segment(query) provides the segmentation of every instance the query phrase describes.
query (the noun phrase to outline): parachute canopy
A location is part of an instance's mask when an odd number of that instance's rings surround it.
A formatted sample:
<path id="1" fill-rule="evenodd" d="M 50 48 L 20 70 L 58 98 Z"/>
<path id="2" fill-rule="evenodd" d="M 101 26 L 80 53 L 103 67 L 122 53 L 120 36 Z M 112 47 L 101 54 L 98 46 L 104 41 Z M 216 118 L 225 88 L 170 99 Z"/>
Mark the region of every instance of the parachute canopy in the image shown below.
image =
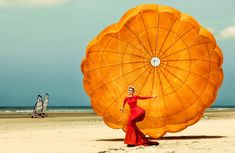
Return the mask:
<path id="1" fill-rule="evenodd" d="M 116 23 L 106 28 L 96 37 L 91 41 L 87 48 L 86 56 L 82 62 L 81 67 L 84 77 L 83 81 L 85 90 L 90 97 L 92 106 L 94 110 L 98 115 L 102 116 L 105 123 L 112 128 L 121 128 L 125 130 L 125 126 L 129 113 L 129 109 L 127 106 L 123 115 L 120 111 L 124 98 L 127 94 L 127 89 L 129 85 L 134 85 L 137 95 L 144 96 L 150 96 L 154 95 L 158 98 L 143 101 L 139 100 L 138 105 L 146 110 L 146 116 L 143 122 L 138 123 L 138 127 L 146 134 L 152 137 L 157 138 L 162 136 L 167 132 L 177 132 L 195 123 L 202 117 L 204 110 L 212 104 L 216 97 L 218 89 L 221 86 L 223 78 L 222 66 L 223 58 L 222 53 L 215 40 L 212 34 L 198 23 L 194 18 L 171 7 L 160 5 L 151 4 L 149 5 L 140 5 L 126 12 L 117 24 Z"/>

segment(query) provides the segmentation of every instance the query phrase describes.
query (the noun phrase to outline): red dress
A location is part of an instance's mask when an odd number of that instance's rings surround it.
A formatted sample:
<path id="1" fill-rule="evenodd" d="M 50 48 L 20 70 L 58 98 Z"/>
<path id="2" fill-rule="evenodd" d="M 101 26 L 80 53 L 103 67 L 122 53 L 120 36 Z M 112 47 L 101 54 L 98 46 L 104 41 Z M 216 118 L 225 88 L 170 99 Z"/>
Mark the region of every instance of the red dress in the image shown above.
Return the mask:
<path id="1" fill-rule="evenodd" d="M 137 106 L 137 99 L 148 99 L 153 97 L 146 97 L 134 96 L 132 97 L 127 97 L 125 98 L 123 106 L 125 106 L 126 102 L 129 104 L 130 108 L 130 114 L 128 120 L 126 132 L 126 134 L 125 138 L 124 143 L 130 145 L 140 145 L 147 144 L 148 141 L 147 140 L 145 137 L 145 136 L 138 128 L 136 124 L 136 122 L 142 121 L 144 119 L 145 115 L 145 110 Z"/>

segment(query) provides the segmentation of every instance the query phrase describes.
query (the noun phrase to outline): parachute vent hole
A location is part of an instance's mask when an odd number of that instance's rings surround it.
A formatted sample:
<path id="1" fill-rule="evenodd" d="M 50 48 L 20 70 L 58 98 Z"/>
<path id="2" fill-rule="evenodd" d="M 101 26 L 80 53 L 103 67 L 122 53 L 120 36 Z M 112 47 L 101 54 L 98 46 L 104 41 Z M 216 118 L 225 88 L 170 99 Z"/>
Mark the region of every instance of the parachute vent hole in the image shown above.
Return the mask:
<path id="1" fill-rule="evenodd" d="M 150 59 L 152 60 L 150 61 L 152 66 L 154 66 L 155 67 L 160 65 L 160 59 L 158 57 L 154 57 Z"/>

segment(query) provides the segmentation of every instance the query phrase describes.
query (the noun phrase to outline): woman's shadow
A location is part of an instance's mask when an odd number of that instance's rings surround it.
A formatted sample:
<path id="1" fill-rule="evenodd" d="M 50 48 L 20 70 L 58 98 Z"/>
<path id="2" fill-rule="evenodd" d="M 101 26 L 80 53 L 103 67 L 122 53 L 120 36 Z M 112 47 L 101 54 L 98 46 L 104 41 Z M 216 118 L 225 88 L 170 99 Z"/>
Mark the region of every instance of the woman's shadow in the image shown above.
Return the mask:
<path id="1" fill-rule="evenodd" d="M 191 140 L 198 139 L 214 139 L 225 138 L 226 136 L 209 135 L 195 135 L 193 136 L 167 136 L 160 138 L 156 139 L 150 138 L 146 138 L 149 140 L 188 140 L 193 139 Z M 122 138 L 115 138 L 113 139 L 99 139 L 94 141 L 124 141 L 124 139 Z"/>

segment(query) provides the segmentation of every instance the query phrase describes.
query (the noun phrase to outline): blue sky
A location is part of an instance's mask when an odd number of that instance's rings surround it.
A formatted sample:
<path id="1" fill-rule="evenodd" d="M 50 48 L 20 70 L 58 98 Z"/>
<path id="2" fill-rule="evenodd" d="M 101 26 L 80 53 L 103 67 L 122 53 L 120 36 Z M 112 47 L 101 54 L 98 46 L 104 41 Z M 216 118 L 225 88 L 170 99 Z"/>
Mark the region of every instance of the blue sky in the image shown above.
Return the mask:
<path id="1" fill-rule="evenodd" d="M 0 0 L 0 106 L 28 106 L 33 105 L 38 93 L 44 95 L 47 91 L 50 95 L 51 99 L 50 105 L 71 105 L 75 106 L 82 105 L 90 105 L 89 98 L 85 93 L 82 84 L 82 80 L 83 76 L 80 69 L 80 65 L 81 61 L 85 55 L 85 49 L 90 40 L 98 34 L 103 29 L 107 26 L 118 21 L 123 14 L 128 10 L 140 4 L 147 3 L 152 3 L 168 5 L 188 14 L 192 16 L 204 26 L 213 32 L 216 38 L 218 44 L 222 50 L 224 55 L 224 62 L 223 66 L 224 74 L 224 81 L 216 101 L 215 105 L 235 105 L 235 59 L 235 8 L 235 0 L 229 0 L 224 1 L 216 0 L 182 0 L 178 1 L 174 0 L 133 0 L 131 1 L 123 0 L 35 0 Z"/>

